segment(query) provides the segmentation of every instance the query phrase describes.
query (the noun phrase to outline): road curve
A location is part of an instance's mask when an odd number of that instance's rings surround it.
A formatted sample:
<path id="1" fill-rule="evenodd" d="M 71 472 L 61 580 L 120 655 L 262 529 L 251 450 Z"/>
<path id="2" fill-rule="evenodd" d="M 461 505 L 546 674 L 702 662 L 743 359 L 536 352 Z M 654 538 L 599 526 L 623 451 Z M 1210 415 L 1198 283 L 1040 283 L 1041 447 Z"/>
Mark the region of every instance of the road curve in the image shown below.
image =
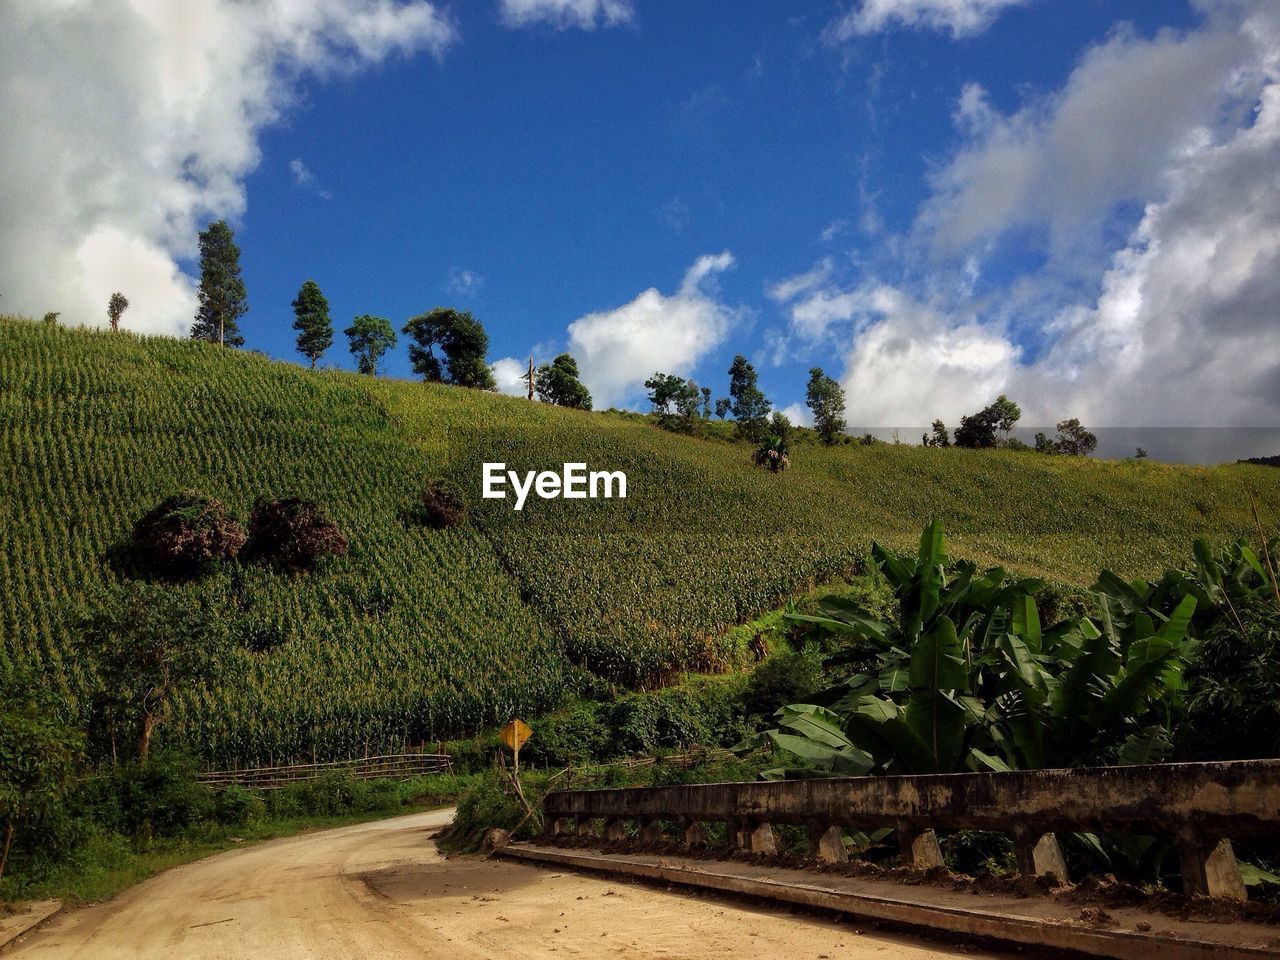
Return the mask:
<path id="1" fill-rule="evenodd" d="M 518 957 L 557 960 L 568 957 L 649 958 L 875 958 L 879 960 L 925 960 L 960 952 L 860 929 L 856 925 L 594 877 L 559 873 L 511 862 L 473 857 L 443 858 L 428 837 L 451 817 L 451 811 L 438 811 L 282 839 L 220 854 L 164 873 L 103 904 L 64 914 L 17 944 L 4 960 L 176 960 L 474 960 Z"/>

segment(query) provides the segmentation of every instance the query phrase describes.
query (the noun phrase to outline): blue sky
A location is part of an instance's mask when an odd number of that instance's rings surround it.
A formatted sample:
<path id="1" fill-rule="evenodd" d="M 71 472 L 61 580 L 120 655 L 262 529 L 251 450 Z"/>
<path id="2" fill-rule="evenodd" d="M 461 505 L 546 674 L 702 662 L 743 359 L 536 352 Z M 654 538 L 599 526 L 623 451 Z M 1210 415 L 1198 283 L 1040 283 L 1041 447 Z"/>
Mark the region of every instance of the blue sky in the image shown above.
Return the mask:
<path id="1" fill-rule="evenodd" d="M 197 0 L 179 17 L 157 0 L 118 0 L 114 15 L 68 0 L 75 13 L 54 21 L 32 0 L 16 0 L 25 56 L 61 64 L 110 23 L 139 38 L 96 104 L 59 99 L 59 82 L 16 102 L 17 50 L 0 98 L 50 130 L 51 153 L 114 113 L 163 159 L 125 145 L 88 186 L 83 165 L 59 178 L 58 164 L 0 175 L 0 210 L 45 191 L 47 216 L 29 225 L 77 256 L 38 284 L 18 272 L 17 220 L 0 242 L 0 284 L 15 291 L 8 301 L 37 314 L 78 283 L 92 305 L 106 288 L 130 286 L 138 329 L 180 332 L 189 303 L 193 230 L 217 215 L 236 226 L 252 308 L 242 324 L 248 347 L 295 359 L 290 303 L 303 279 L 316 279 L 330 300 L 339 330 L 357 313 L 383 314 L 396 324 L 439 303 L 470 309 L 487 327 L 501 380 L 532 352 L 539 361 L 570 347 L 602 404 L 639 405 L 644 377 L 658 369 L 687 374 L 723 393 L 731 355 L 748 354 L 770 399 L 798 414 L 808 368 L 816 362 L 847 383 L 851 421 L 879 426 L 951 419 L 1008 389 L 1040 423 L 1076 414 L 1100 425 L 1264 425 L 1280 414 L 1280 359 L 1273 344 L 1247 346 L 1257 324 L 1276 321 L 1266 278 L 1280 257 L 1280 188 L 1266 172 L 1280 137 L 1254 143 L 1274 123 L 1279 15 L 1266 0 L 875 0 L 776 3 L 771 0 L 477 0 L 447 4 L 405 0 L 263 0 L 256 20 L 225 0 Z M 1229 176 L 1237 189 L 1262 191 L 1248 208 L 1194 209 L 1198 178 Z M 1180 264 L 1209 249 L 1230 260 L 1191 277 Z M 410 375 L 403 343 L 384 366 L 387 375 Z M 341 336 L 325 361 L 353 368 Z M 63 320 L 100 322 L 74 299 Z M 239 46 L 205 40 L 233 22 Z M 113 211 L 100 195 L 130 196 L 135 209 Z"/>

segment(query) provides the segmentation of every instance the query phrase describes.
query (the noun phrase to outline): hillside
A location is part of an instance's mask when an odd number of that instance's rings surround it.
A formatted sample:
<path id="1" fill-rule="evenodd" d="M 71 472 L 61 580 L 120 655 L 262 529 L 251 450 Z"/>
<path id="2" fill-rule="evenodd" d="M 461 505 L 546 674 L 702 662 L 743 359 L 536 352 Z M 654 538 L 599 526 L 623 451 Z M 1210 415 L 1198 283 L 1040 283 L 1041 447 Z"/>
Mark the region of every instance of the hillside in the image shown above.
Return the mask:
<path id="1" fill-rule="evenodd" d="M 40 665 L 80 711 L 84 668 L 69 650 L 73 608 L 118 574 L 109 558 L 138 515 L 178 488 L 198 487 L 244 517 L 257 496 L 301 496 L 317 500 L 348 535 L 352 551 L 313 574 L 290 576 L 239 563 L 189 588 L 218 596 L 243 639 L 266 652 L 245 655 L 235 682 L 188 697 L 161 736 L 186 742 L 212 764 L 336 756 L 432 740 L 550 707 L 570 692 L 601 689 L 600 677 L 621 683 L 654 682 L 673 670 L 728 667 L 739 655 L 722 633 L 799 589 L 847 569 L 874 539 L 905 546 L 931 515 L 945 519 L 953 554 L 1084 585 L 1105 565 L 1129 574 L 1153 573 L 1188 556 L 1194 536 L 1218 541 L 1252 532 L 1246 489 L 1255 491 L 1267 523 L 1280 518 L 1280 472 L 1246 465 L 1201 468 L 884 445 L 801 448 L 789 473 L 775 476 L 751 467 L 745 446 L 673 435 L 629 418 L 567 410 L 453 388 L 320 372 L 202 344 L 82 331 L 0 320 L 0 633 L 6 653 Z M 480 462 L 502 460 L 512 469 L 557 469 L 568 460 L 628 473 L 627 500 L 531 501 L 519 514 L 505 501 L 479 501 Z M 450 476 L 473 497 L 471 520 L 450 531 L 426 531 L 406 516 L 425 479 Z"/>

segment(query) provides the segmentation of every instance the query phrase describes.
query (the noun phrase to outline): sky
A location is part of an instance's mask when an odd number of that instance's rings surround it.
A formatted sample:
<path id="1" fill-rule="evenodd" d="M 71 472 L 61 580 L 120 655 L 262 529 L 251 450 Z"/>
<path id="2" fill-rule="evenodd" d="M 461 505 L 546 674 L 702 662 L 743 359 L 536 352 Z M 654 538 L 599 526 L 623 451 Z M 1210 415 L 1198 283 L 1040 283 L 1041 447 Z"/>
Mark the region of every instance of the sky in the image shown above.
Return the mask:
<path id="1" fill-rule="evenodd" d="M 846 386 L 849 422 L 873 427 L 951 422 L 1007 392 L 1022 404 L 1025 423 L 1049 424 L 1073 415 L 1091 426 L 1275 426 L 1280 412 L 1280 2 L 1265 0 L 181 0 L 0 0 L 0 313 L 60 311 L 62 323 L 105 325 L 107 298 L 118 289 L 130 299 L 126 329 L 184 336 L 194 315 L 197 231 L 220 217 L 235 227 L 251 307 L 241 326 L 249 348 L 297 361 L 290 304 L 304 280 L 315 279 L 329 299 L 339 336 L 324 363 L 354 369 L 340 332 L 357 313 L 386 316 L 396 325 L 439 304 L 470 310 L 488 329 L 498 382 L 513 393 L 527 361 L 573 352 L 598 406 L 644 406 L 644 380 L 656 370 L 690 376 L 723 395 L 733 354 L 749 356 L 771 401 L 801 423 L 807 371 L 818 364 Z M 403 340 L 381 372 L 411 377 Z"/>

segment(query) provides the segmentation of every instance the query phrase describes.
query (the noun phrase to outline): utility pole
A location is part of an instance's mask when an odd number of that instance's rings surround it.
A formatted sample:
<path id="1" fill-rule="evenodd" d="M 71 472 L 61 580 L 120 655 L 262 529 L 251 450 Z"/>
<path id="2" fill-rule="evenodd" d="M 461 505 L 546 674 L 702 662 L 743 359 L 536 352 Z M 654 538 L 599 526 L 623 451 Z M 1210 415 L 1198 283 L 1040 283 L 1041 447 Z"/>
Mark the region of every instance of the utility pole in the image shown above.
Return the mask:
<path id="1" fill-rule="evenodd" d="M 524 378 L 528 383 L 528 392 L 527 396 L 530 401 L 534 400 L 535 386 L 535 378 L 534 365 L 532 355 L 530 355 L 528 363 L 528 371 Z"/>

